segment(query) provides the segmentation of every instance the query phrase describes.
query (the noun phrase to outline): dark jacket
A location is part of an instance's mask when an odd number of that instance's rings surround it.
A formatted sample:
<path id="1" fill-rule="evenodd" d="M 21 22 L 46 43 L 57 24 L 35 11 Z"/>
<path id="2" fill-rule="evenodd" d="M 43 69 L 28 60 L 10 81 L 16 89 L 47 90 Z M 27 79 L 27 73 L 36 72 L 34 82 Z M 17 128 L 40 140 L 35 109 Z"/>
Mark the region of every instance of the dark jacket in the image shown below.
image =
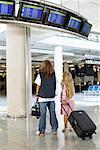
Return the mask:
<path id="1" fill-rule="evenodd" d="M 48 78 L 42 73 L 40 73 L 41 80 L 41 84 L 40 89 L 38 95 L 43 98 L 54 98 L 55 96 L 56 84 L 56 80 L 55 73 L 50 77 L 52 78 Z"/>

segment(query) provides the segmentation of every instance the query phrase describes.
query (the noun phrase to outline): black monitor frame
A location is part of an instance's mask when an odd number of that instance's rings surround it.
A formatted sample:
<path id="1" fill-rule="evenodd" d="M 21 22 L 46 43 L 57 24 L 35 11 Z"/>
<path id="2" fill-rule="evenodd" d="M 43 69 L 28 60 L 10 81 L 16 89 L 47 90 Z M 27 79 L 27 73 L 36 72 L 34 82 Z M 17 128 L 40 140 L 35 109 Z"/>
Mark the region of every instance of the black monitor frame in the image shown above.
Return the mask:
<path id="1" fill-rule="evenodd" d="M 90 32 L 89 30 L 89 33 L 86 33 L 82 31 L 83 28 L 85 24 L 88 24 L 90 27 L 90 31 L 92 27 L 92 24 L 88 23 L 87 21 L 83 21 L 80 31 L 80 34 L 86 37 L 88 37 Z"/>
<path id="2" fill-rule="evenodd" d="M 75 28 L 73 28 L 69 26 L 68 25 L 69 22 L 71 17 L 75 18 L 79 20 L 80 20 L 80 21 L 82 25 L 82 18 L 79 16 L 71 12 L 68 12 L 67 15 L 66 23 L 65 27 L 66 29 L 74 32 L 79 33 L 81 28 L 81 24 L 79 29 Z"/>
<path id="3" fill-rule="evenodd" d="M 49 6 L 45 6 L 45 17 L 44 24 L 51 26 L 62 28 L 64 28 L 66 20 L 67 11 L 60 8 L 53 7 Z M 51 11 L 56 11 L 54 12 L 63 13 L 61 14 L 65 15 L 64 23 L 61 25 L 62 24 L 58 24 L 48 21 L 49 16 Z"/>
<path id="4" fill-rule="evenodd" d="M 44 15 L 44 5 L 42 3 L 33 1 L 23 1 L 19 2 L 19 9 L 17 17 L 17 19 L 21 21 L 26 21 L 24 22 L 28 21 L 27 22 L 37 23 L 41 23 L 39 24 L 43 23 Z M 33 5 L 34 6 L 41 7 L 43 10 L 42 18 L 40 20 L 28 18 L 27 17 L 23 17 L 21 16 L 23 5 L 28 5 L 32 6 Z"/>
<path id="5" fill-rule="evenodd" d="M 0 19 L 14 19 L 15 15 L 15 1 L 13 0 L 0 0 L 0 1 L 5 2 L 13 2 L 13 10 L 12 15 L 0 14 Z"/>
<path id="6" fill-rule="evenodd" d="M 82 28 L 84 27 L 85 23 L 86 23 L 90 25 L 90 31 L 92 26 L 90 23 L 88 23 L 88 22 L 85 18 L 81 16 L 77 13 L 71 12 L 72 11 L 64 8 L 65 7 L 61 7 L 54 5 L 49 5 L 48 3 L 46 4 L 45 2 L 41 2 L 29 0 L 20 0 L 19 3 L 19 8 L 17 16 L 17 19 L 15 16 L 15 0 L 0 0 L 0 1 L 5 2 L 13 2 L 13 9 L 12 16 L 10 15 L 1 14 L 0 16 L 1 20 L 2 18 L 7 19 L 15 19 L 21 21 L 23 21 L 31 23 L 31 22 L 33 23 L 37 23 L 47 25 L 52 27 L 56 27 L 64 29 L 70 31 L 77 33 L 81 36 L 85 38 L 87 38 L 90 32 L 88 33 L 86 33 L 82 32 Z M 24 5 L 36 6 L 38 9 L 38 7 L 43 10 L 43 13 L 40 15 L 43 16 L 36 19 L 32 18 L 28 18 L 28 16 L 24 17 L 20 15 L 22 15 L 22 10 L 23 6 L 25 7 Z M 74 28 L 74 25 L 73 27 L 69 26 L 68 25 L 69 22 L 71 17 L 73 17 L 77 19 L 75 20 L 79 19 L 81 23 L 81 25 L 79 26 L 75 24 L 77 28 Z M 52 15 L 53 14 L 57 14 L 62 16 L 64 15 L 64 22 L 62 23 L 63 16 L 61 19 L 55 17 L 55 20 L 48 20 L 50 13 L 51 12 Z M 52 11 L 54 12 L 52 12 L 50 11 Z M 58 20 L 56 19 L 60 19 Z"/>

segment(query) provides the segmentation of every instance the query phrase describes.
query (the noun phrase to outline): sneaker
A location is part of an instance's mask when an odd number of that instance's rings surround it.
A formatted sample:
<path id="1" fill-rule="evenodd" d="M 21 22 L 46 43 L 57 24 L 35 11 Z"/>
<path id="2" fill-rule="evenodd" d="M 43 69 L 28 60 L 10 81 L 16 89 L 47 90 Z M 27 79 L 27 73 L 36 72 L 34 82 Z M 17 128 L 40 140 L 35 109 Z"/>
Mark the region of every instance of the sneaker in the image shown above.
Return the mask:
<path id="1" fill-rule="evenodd" d="M 66 128 L 62 129 L 63 134 L 65 131 L 66 133 Z"/>
<path id="2" fill-rule="evenodd" d="M 73 129 L 71 128 L 69 130 L 71 133 Z"/>
<path id="3" fill-rule="evenodd" d="M 40 131 L 38 131 L 37 130 L 36 135 L 42 137 L 46 135 L 44 133 L 40 133 Z"/>
<path id="4" fill-rule="evenodd" d="M 68 131 L 68 130 L 69 129 L 65 128 L 63 129 L 62 130 L 63 134 L 64 133 Z"/>
<path id="5" fill-rule="evenodd" d="M 40 131 L 37 131 L 36 134 L 38 137 L 40 135 Z"/>

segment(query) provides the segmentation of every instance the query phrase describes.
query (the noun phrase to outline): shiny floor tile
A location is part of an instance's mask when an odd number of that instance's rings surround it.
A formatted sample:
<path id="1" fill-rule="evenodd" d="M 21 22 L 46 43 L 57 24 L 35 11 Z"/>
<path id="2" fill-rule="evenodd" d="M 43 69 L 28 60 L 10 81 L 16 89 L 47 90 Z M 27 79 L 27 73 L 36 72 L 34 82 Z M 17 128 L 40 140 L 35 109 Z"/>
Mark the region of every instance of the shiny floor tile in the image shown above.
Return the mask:
<path id="1" fill-rule="evenodd" d="M 89 115 L 95 123 L 97 127 L 96 134 L 94 134 L 92 139 L 88 139 L 88 137 L 85 141 L 77 137 L 77 136 L 74 131 L 70 132 L 62 133 L 63 125 L 63 117 L 64 116 L 60 115 L 60 103 L 58 102 L 56 102 L 56 111 L 59 124 L 58 135 L 56 136 L 52 135 L 51 128 L 49 122 L 49 115 L 47 110 L 47 122 L 46 133 L 45 137 L 40 137 L 36 136 L 35 132 L 37 131 L 38 126 L 38 122 L 39 120 L 34 117 L 30 116 L 27 118 L 17 119 L 7 118 L 6 115 L 6 109 L 3 110 L 5 111 L 0 111 L 0 150 L 13 150 L 11 149 L 18 150 L 100 150 L 100 105 L 98 104 L 100 100 L 100 96 L 98 99 L 95 97 L 91 99 L 85 95 L 83 99 L 83 95 L 79 94 L 81 95 L 76 95 L 77 100 L 76 101 L 77 109 L 84 109 Z M 2 102 L 0 102 L 0 107 L 6 108 L 6 98 L 2 100 L 1 99 L 3 98 L 0 98 L 0 99 Z M 91 104 L 88 103 L 90 103 L 91 101 Z"/>

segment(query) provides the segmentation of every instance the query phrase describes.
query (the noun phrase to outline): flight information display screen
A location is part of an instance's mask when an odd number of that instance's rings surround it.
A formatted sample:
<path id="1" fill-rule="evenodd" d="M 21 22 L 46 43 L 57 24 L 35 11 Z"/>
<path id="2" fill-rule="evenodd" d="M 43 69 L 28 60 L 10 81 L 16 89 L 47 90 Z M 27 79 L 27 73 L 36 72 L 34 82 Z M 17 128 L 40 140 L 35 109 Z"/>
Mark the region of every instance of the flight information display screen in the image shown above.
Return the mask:
<path id="1" fill-rule="evenodd" d="M 82 30 L 81 29 L 81 33 L 84 33 L 82 34 L 88 36 L 90 32 L 92 25 L 86 22 L 85 21 L 85 25 L 84 23 Z"/>
<path id="2" fill-rule="evenodd" d="M 50 11 L 48 18 L 48 22 L 60 25 L 63 25 L 64 23 L 65 18 L 65 14 L 57 11 L 51 10 Z"/>
<path id="3" fill-rule="evenodd" d="M 14 8 L 14 2 L 2 1 L 0 1 L 0 15 L 9 16 L 13 16 Z"/>
<path id="4" fill-rule="evenodd" d="M 79 30 L 81 26 L 81 20 L 77 18 L 71 16 L 69 22 L 68 23 L 68 27 L 74 29 L 75 29 L 79 31 Z"/>
<path id="5" fill-rule="evenodd" d="M 43 13 L 43 7 L 41 7 L 29 4 L 23 4 L 21 13 L 21 17 L 24 18 L 33 19 L 37 20 L 41 20 Z"/>

